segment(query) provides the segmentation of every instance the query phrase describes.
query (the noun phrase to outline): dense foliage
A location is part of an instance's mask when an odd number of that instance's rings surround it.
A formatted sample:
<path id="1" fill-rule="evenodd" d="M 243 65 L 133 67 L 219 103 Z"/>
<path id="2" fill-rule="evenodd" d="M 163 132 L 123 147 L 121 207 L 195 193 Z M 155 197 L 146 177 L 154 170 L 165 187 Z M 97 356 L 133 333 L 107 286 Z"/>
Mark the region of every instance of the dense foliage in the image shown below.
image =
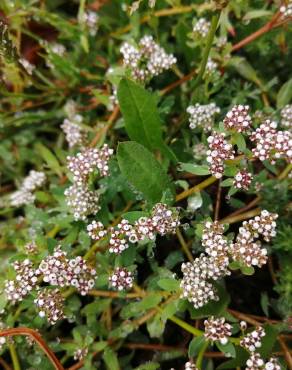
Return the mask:
<path id="1" fill-rule="evenodd" d="M 292 1 L 234 0 L 193 1 L 183 0 L 2 0 L 0 4 L 0 65 L 1 87 L 0 116 L 0 246 L 1 262 L 0 287 L 0 367 L 4 369 L 109 369 L 113 370 L 196 369 L 292 369 L 291 332 L 292 292 L 292 237 L 289 215 L 291 211 L 292 137 L 292 56 Z"/>

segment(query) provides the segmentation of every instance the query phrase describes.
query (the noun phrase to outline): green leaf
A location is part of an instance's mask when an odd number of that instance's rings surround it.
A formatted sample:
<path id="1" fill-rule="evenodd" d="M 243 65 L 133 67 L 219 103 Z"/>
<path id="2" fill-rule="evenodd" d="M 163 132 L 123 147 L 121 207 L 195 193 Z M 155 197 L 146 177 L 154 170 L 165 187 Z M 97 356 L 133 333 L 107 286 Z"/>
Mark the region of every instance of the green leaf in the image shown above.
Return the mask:
<path id="1" fill-rule="evenodd" d="M 151 151 L 158 149 L 166 155 L 170 159 L 176 162 L 175 156 L 169 148 L 165 144 L 162 137 L 162 124 L 157 107 L 157 97 L 146 90 L 141 86 L 125 78 L 120 81 L 117 94 L 121 110 L 125 123 L 125 128 L 130 139 L 143 145 Z"/>
<path id="2" fill-rule="evenodd" d="M 180 286 L 180 284 L 178 280 L 165 278 L 164 279 L 160 279 L 157 283 L 161 288 L 167 291 L 178 291 Z"/>
<path id="3" fill-rule="evenodd" d="M 206 175 L 210 174 L 210 171 L 208 166 L 206 165 L 202 165 L 200 166 L 189 163 L 180 163 L 179 166 L 179 170 L 191 173 L 197 175 Z"/>
<path id="4" fill-rule="evenodd" d="M 223 187 L 229 187 L 233 185 L 233 182 L 234 180 L 230 178 L 228 178 L 221 182 L 220 186 Z"/>
<path id="5" fill-rule="evenodd" d="M 43 144 L 39 143 L 35 145 L 36 152 L 40 154 L 40 155 L 45 161 L 50 169 L 54 172 L 59 176 L 62 176 L 62 170 L 60 165 L 55 155 L 46 147 Z"/>
<path id="6" fill-rule="evenodd" d="M 162 319 L 161 315 L 159 314 L 155 316 L 154 317 L 154 318 L 148 321 L 147 322 L 147 329 L 151 338 L 157 338 L 161 337 L 165 329 L 165 325 L 166 321 Z"/>
<path id="7" fill-rule="evenodd" d="M 233 57 L 228 64 L 235 68 L 238 73 L 244 78 L 255 83 L 256 85 L 261 86 L 261 82 L 259 79 L 255 70 L 248 62 L 245 58 L 239 57 Z"/>
<path id="8" fill-rule="evenodd" d="M 241 133 L 234 133 L 232 137 L 234 142 L 237 146 L 240 152 L 245 152 L 246 147 L 246 143 L 244 137 Z"/>
<path id="9" fill-rule="evenodd" d="M 273 13 L 271 11 L 263 9 L 259 9 L 261 10 L 253 10 L 246 13 L 243 18 L 243 21 L 248 21 L 253 19 L 260 18 L 272 15 Z"/>
<path id="10" fill-rule="evenodd" d="M 241 272 L 245 275 L 246 275 L 250 276 L 254 274 L 255 271 L 253 267 L 251 266 L 242 266 L 241 268 Z"/>
<path id="11" fill-rule="evenodd" d="M 118 162 L 121 172 L 134 187 L 143 194 L 145 199 L 150 202 L 155 203 L 159 202 L 165 190 L 172 187 L 166 173 L 160 164 L 150 152 L 144 147 L 138 143 L 132 141 L 119 143 L 117 153 Z"/>
<path id="12" fill-rule="evenodd" d="M 282 108 L 292 100 L 292 78 L 287 81 L 287 82 L 283 84 L 279 91 L 277 95 L 277 108 Z"/>
<path id="13" fill-rule="evenodd" d="M 108 370 L 120 370 L 120 368 L 117 356 L 116 354 L 111 348 L 107 347 L 104 351 L 103 355 L 103 359 L 105 363 Z"/>
<path id="14" fill-rule="evenodd" d="M 237 346 L 235 349 L 235 357 L 231 360 L 229 360 L 225 362 L 217 367 L 217 370 L 230 369 L 236 369 L 236 367 L 239 367 L 245 365 L 246 361 L 248 360 L 249 356 L 248 352 L 246 351 L 242 348 Z"/>
<path id="15" fill-rule="evenodd" d="M 268 296 L 266 292 L 262 292 L 264 293 L 261 293 L 261 297 L 260 304 L 261 302 L 261 307 L 264 313 L 268 318 L 269 314 L 269 300 Z"/>
<path id="16" fill-rule="evenodd" d="M 220 351 L 224 353 L 228 356 L 230 356 L 234 358 L 236 357 L 236 350 L 234 345 L 230 342 L 224 345 L 222 344 L 218 341 L 216 341 L 216 345 Z"/>
<path id="17" fill-rule="evenodd" d="M 134 369 L 135 370 L 155 370 L 160 368 L 160 367 L 159 363 L 155 362 L 148 362 L 150 363 L 146 363 L 139 366 Z"/>
<path id="18" fill-rule="evenodd" d="M 194 357 L 198 354 L 200 350 L 203 346 L 205 342 L 205 338 L 204 336 L 200 336 L 198 337 L 194 337 L 191 341 L 189 345 L 188 352 L 188 357 Z"/>

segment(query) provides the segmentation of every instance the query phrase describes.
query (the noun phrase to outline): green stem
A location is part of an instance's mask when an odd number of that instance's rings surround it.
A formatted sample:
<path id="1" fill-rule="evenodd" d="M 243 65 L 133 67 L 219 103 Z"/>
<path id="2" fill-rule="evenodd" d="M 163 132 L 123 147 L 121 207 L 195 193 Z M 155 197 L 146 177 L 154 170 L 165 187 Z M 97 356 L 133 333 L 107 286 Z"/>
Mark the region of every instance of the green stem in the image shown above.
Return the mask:
<path id="1" fill-rule="evenodd" d="M 210 342 L 206 341 L 200 350 L 197 357 L 196 364 L 197 368 L 200 369 L 201 369 L 202 365 L 202 363 L 205 351 L 207 350 L 209 343 Z"/>
<path id="2" fill-rule="evenodd" d="M 200 183 L 191 188 L 184 191 L 176 196 L 176 202 L 177 202 L 197 192 L 199 192 L 210 185 L 216 181 L 217 181 L 217 178 L 216 178 L 212 176 L 209 177 Z"/>
<path id="3" fill-rule="evenodd" d="M 209 33 L 207 37 L 207 41 L 205 49 L 203 53 L 203 55 L 199 72 L 195 80 L 193 88 L 196 88 L 200 83 L 202 81 L 208 60 L 209 54 L 211 49 L 215 34 L 218 24 L 220 17 L 220 12 L 216 13 L 218 14 L 213 15 L 211 22 L 211 25 Z"/>
<path id="4" fill-rule="evenodd" d="M 16 370 L 21 370 L 21 368 L 18 357 L 14 344 L 10 344 L 9 347 L 10 354 L 12 361 L 13 365 L 13 369 Z"/>
<path id="5" fill-rule="evenodd" d="M 172 316 L 168 318 L 168 319 L 176 324 L 182 328 L 195 336 L 201 336 L 205 333 L 204 332 L 190 325 L 184 321 L 180 319 L 175 316 Z"/>

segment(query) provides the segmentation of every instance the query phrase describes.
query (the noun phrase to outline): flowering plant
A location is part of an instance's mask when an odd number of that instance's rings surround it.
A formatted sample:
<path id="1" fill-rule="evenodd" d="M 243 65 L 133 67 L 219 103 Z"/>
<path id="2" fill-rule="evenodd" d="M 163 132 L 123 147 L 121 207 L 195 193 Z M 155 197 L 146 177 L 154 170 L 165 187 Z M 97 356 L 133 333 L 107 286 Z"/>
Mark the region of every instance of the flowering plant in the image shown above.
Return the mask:
<path id="1" fill-rule="evenodd" d="M 2 369 L 109 369 L 113 370 L 196 369 L 229 369 L 268 370 L 292 369 L 291 345 L 292 279 L 291 267 L 292 253 L 289 214 L 291 210 L 292 138 L 292 79 L 290 75 L 292 1 L 223 1 L 127 0 L 17 1 L 3 0 L 0 5 L 1 126 L 0 243 L 1 263 L 0 284 L 0 364 Z"/>

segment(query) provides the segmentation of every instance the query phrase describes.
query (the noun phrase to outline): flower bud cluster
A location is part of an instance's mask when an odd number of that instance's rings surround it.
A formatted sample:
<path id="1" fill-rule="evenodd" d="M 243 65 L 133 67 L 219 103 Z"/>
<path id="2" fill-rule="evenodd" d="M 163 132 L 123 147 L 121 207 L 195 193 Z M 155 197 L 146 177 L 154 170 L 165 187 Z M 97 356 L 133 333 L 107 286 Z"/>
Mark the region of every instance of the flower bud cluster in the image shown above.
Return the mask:
<path id="1" fill-rule="evenodd" d="M 97 241 L 105 237 L 107 233 L 107 232 L 104 227 L 104 226 L 101 222 L 93 220 L 87 227 L 87 230 L 88 234 L 93 240 Z"/>
<path id="2" fill-rule="evenodd" d="M 120 291 L 132 288 L 133 284 L 133 277 L 131 272 L 125 268 L 121 267 L 117 267 L 109 278 L 109 282 L 111 287 L 119 291 Z"/>
<path id="3" fill-rule="evenodd" d="M 228 143 L 225 139 L 225 133 L 220 133 L 214 132 L 213 135 L 209 136 L 207 140 L 209 144 L 209 149 L 207 152 L 207 162 L 209 163 L 211 174 L 217 178 L 221 178 L 223 176 L 224 168 L 224 161 L 230 159 L 234 159 L 234 151 L 232 145 Z"/>
<path id="4" fill-rule="evenodd" d="M 260 354 L 256 353 L 252 353 L 246 363 L 246 370 L 258 370 L 263 369 L 264 363 L 263 359 L 261 358 Z"/>
<path id="5" fill-rule="evenodd" d="M 276 131 L 277 123 L 271 120 L 267 120 L 260 125 L 261 126 L 254 131 L 250 137 L 251 141 L 255 141 L 256 147 L 252 149 L 252 151 L 255 157 L 262 161 L 266 160 L 270 160 L 273 165 L 276 159 L 283 158 L 281 157 L 287 158 L 290 162 L 292 159 L 292 133 L 289 131 Z"/>
<path id="6" fill-rule="evenodd" d="M 278 358 L 272 357 L 271 357 L 267 363 L 265 365 L 264 369 L 267 370 L 281 370 L 281 367 L 277 359 Z"/>
<path id="7" fill-rule="evenodd" d="M 57 321 L 65 318 L 64 311 L 64 298 L 61 293 L 58 289 L 52 289 L 46 288 L 39 291 L 37 297 L 34 301 L 39 311 L 39 317 L 46 317 L 48 321 L 53 326 Z"/>
<path id="8" fill-rule="evenodd" d="M 218 341 L 223 345 L 227 344 L 228 340 L 228 337 L 230 337 L 232 333 L 231 332 L 232 328 L 230 324 L 225 322 L 225 317 L 216 318 L 215 319 L 213 315 L 206 320 L 204 321 L 205 331 L 204 335 L 207 339 L 208 340 L 214 342 L 214 341 Z"/>
<path id="9" fill-rule="evenodd" d="M 97 191 L 92 191 L 88 189 L 88 182 L 90 174 L 97 170 L 101 176 L 107 176 L 109 171 L 108 162 L 113 153 L 113 150 L 109 148 L 107 144 L 104 144 L 102 148 L 98 149 L 92 148 L 88 148 L 79 153 L 75 156 L 68 156 L 68 169 L 72 172 L 74 184 L 72 186 L 65 190 L 65 194 L 68 206 L 72 208 L 75 220 L 85 220 L 88 215 L 97 213 L 100 208 L 98 204 L 99 196 Z"/>
<path id="10" fill-rule="evenodd" d="M 281 122 L 282 126 L 286 127 L 286 128 L 291 130 L 292 128 L 292 104 L 288 105 L 286 105 L 281 111 Z"/>
<path id="11" fill-rule="evenodd" d="M 98 203 L 99 199 L 99 194 L 95 191 L 88 190 L 86 186 L 77 186 L 74 184 L 66 189 L 64 193 L 66 197 L 67 204 L 73 211 L 74 216 L 75 220 L 86 220 L 87 216 L 91 214 L 95 214 L 99 211 L 100 207 Z"/>
<path id="12" fill-rule="evenodd" d="M 266 248 L 262 248 L 259 241 L 255 242 L 254 240 L 260 236 L 262 236 L 265 241 L 269 242 L 276 234 L 276 220 L 278 216 L 277 214 L 272 214 L 265 210 L 263 210 L 260 215 L 251 220 L 243 222 L 242 227 L 239 228 L 239 232 L 237 236 L 234 244 L 231 244 L 230 251 L 232 258 L 236 261 L 242 262 L 248 266 L 256 266 L 260 267 L 267 262 L 267 252 Z"/>
<path id="13" fill-rule="evenodd" d="M 31 64 L 27 59 L 22 58 L 18 60 L 20 61 L 19 62 L 23 67 L 29 75 L 32 75 L 35 68 L 35 65 Z"/>
<path id="14" fill-rule="evenodd" d="M 154 240 L 157 233 L 163 236 L 167 234 L 173 234 L 180 224 L 178 212 L 169 208 L 165 204 L 159 203 L 152 208 L 150 217 L 140 217 L 132 226 L 127 220 L 123 220 L 118 224 L 116 229 L 112 228 L 110 230 L 110 238 L 109 243 L 110 247 L 109 251 L 112 253 L 120 253 L 129 247 L 128 241 L 134 243 L 147 239 Z"/>
<path id="15" fill-rule="evenodd" d="M 263 328 L 261 327 L 257 327 L 256 329 L 251 332 L 247 334 L 242 338 L 240 342 L 240 346 L 241 346 L 250 352 L 255 352 L 256 350 L 257 349 L 261 347 L 262 343 L 262 339 L 265 335 L 265 332 Z"/>
<path id="16" fill-rule="evenodd" d="M 283 4 L 280 8 L 280 12 L 283 19 L 284 18 L 292 17 L 292 1 L 290 0 L 287 5 Z"/>
<path id="17" fill-rule="evenodd" d="M 10 199 L 11 205 L 16 207 L 28 204 L 33 203 L 35 199 L 35 195 L 33 193 L 35 190 L 43 185 L 46 179 L 46 177 L 44 173 L 39 171 L 31 170 L 28 175 L 23 181 L 21 186 L 19 190 L 11 194 Z"/>
<path id="18" fill-rule="evenodd" d="M 201 18 L 194 24 L 193 29 L 193 33 L 194 33 L 202 37 L 202 38 L 206 38 L 209 32 L 211 24 L 206 18 Z"/>
<path id="19" fill-rule="evenodd" d="M 248 190 L 251 184 L 253 177 L 251 173 L 250 173 L 246 171 L 248 170 L 245 169 L 241 170 L 235 175 L 233 183 L 234 187 L 241 190 L 241 189 Z"/>
<path id="20" fill-rule="evenodd" d="M 35 242 L 30 242 L 25 244 L 24 248 L 27 254 L 33 254 L 37 253 L 38 248 Z"/>
<path id="21" fill-rule="evenodd" d="M 182 289 L 182 298 L 186 298 L 193 304 L 195 308 L 199 308 L 203 306 L 211 300 L 217 300 L 219 299 L 215 288 L 209 280 L 216 280 L 221 277 L 226 275 L 230 272 L 227 270 L 228 264 L 228 258 L 223 257 L 223 259 L 219 258 L 208 257 L 202 254 L 192 262 L 183 263 L 181 267 L 183 274 L 183 278 L 180 285 Z"/>
<path id="22" fill-rule="evenodd" d="M 92 11 L 88 11 L 84 13 L 82 19 L 81 19 L 83 23 L 85 23 L 88 28 L 89 32 L 89 33 L 91 36 L 95 36 L 97 32 L 98 28 L 98 25 L 99 17 L 97 13 Z"/>
<path id="23" fill-rule="evenodd" d="M 260 267 L 267 262 L 267 250 L 261 247 L 260 241 L 256 242 L 253 240 L 261 235 L 265 241 L 270 241 L 271 237 L 276 236 L 276 214 L 272 214 L 265 210 L 263 210 L 260 215 L 247 222 L 244 222 L 234 242 L 229 241 L 223 236 L 224 226 L 217 222 L 206 222 L 202 234 L 202 243 L 208 256 L 202 254 L 194 260 L 194 262 L 183 263 L 181 267 L 183 274 L 183 278 L 181 282 L 182 296 L 192 302 L 195 308 L 200 308 L 211 300 L 218 299 L 215 287 L 212 285 L 212 281 L 231 274 L 228 268 L 230 262 L 230 258 L 235 261 L 243 262 L 247 266 L 255 265 Z"/>
<path id="24" fill-rule="evenodd" d="M 85 140 L 85 136 L 83 131 L 79 124 L 82 123 L 82 116 L 78 114 L 75 115 L 71 117 L 73 118 L 65 118 L 62 125 L 60 126 L 64 132 L 65 136 L 70 148 L 71 148 L 78 145 L 82 146 L 84 144 Z"/>
<path id="25" fill-rule="evenodd" d="M 67 156 L 68 164 L 68 169 L 72 172 L 73 176 L 73 180 L 76 185 L 81 186 L 87 183 L 89 175 L 97 168 L 101 176 L 107 176 L 109 171 L 108 162 L 113 153 L 113 150 L 109 148 L 107 144 L 104 144 L 102 148 L 98 149 L 94 148 L 88 148 L 74 156 Z"/>
<path id="26" fill-rule="evenodd" d="M 86 347 L 84 348 L 78 348 L 74 353 L 74 360 L 77 361 L 81 361 L 87 356 L 88 352 L 88 348 Z"/>
<path id="27" fill-rule="evenodd" d="M 67 287 L 71 286 L 76 288 L 80 293 L 82 295 L 86 295 L 89 290 L 93 288 L 96 275 L 96 271 L 88 265 L 86 261 L 82 257 L 78 256 L 73 259 L 68 259 L 66 252 L 62 251 L 60 247 L 56 247 L 53 254 L 45 258 L 40 264 L 37 270 L 38 274 L 43 276 L 43 281 L 51 285 L 61 287 Z"/>
<path id="28" fill-rule="evenodd" d="M 251 118 L 249 114 L 249 109 L 251 108 L 247 105 L 235 105 L 227 114 L 223 122 L 225 126 L 225 128 L 230 130 L 234 130 L 238 132 L 242 132 L 246 131 L 250 128 L 251 122 Z"/>
<path id="29" fill-rule="evenodd" d="M 189 120 L 190 124 L 189 126 L 191 129 L 195 129 L 197 127 L 201 127 L 204 131 L 209 132 L 207 131 L 212 131 L 214 122 L 214 118 L 216 114 L 220 113 L 220 108 L 216 106 L 216 104 L 215 103 L 211 103 L 206 105 L 201 105 L 197 103 L 195 106 L 189 106 L 187 109 L 187 113 L 191 115 L 190 116 Z"/>
<path id="30" fill-rule="evenodd" d="M 124 65 L 130 69 L 133 78 L 138 81 L 143 82 L 148 82 L 151 78 L 160 74 L 164 71 L 170 69 L 176 62 L 176 58 L 171 54 L 167 54 L 165 50 L 156 43 L 154 41 L 152 36 L 146 35 L 139 41 L 138 48 L 126 42 L 122 45 L 120 50 L 123 55 L 123 61 Z"/>
<path id="31" fill-rule="evenodd" d="M 13 266 L 16 273 L 15 280 L 5 280 L 5 292 L 8 300 L 14 304 L 17 302 L 22 301 L 25 296 L 29 293 L 36 287 L 38 280 L 38 274 L 33 267 L 32 262 L 28 259 L 24 259 L 26 260 L 20 262 L 18 261 L 14 262 Z"/>
<path id="32" fill-rule="evenodd" d="M 189 361 L 185 363 L 185 370 L 198 370 L 198 369 L 194 363 L 190 361 Z"/>
<path id="33" fill-rule="evenodd" d="M 213 60 L 209 57 L 207 62 L 205 70 L 205 74 L 207 77 L 211 77 L 212 76 L 217 72 L 218 72 L 218 64 Z"/>
<path id="34" fill-rule="evenodd" d="M 229 246 L 227 240 L 223 235 L 224 231 L 224 226 L 217 221 L 211 222 L 209 221 L 205 223 L 202 235 L 202 246 L 204 246 L 207 254 L 215 258 L 227 254 Z"/>

